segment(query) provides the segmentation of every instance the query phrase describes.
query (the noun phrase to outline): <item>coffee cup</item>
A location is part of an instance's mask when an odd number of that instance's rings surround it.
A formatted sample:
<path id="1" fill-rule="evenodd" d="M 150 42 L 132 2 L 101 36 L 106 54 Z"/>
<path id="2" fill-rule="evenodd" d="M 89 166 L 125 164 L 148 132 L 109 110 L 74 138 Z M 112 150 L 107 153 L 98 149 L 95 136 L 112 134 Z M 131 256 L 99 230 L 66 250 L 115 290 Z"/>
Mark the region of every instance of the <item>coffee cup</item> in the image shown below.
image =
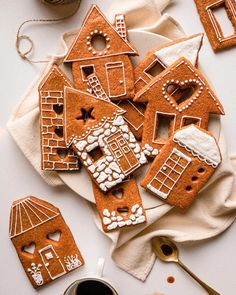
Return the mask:
<path id="1" fill-rule="evenodd" d="M 116 289 L 103 275 L 104 264 L 104 260 L 103 258 L 99 258 L 97 266 L 97 272 L 94 274 L 88 275 L 79 279 L 74 282 L 65 290 L 64 295 L 118 295 L 118 291 Z"/>

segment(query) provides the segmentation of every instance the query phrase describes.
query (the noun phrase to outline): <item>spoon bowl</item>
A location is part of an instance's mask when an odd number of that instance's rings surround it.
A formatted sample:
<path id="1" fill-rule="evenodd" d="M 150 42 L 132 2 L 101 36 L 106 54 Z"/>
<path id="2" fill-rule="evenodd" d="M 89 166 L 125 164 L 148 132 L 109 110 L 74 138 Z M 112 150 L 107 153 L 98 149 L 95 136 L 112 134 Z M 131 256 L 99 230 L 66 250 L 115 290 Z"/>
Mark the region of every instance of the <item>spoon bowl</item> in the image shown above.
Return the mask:
<path id="1" fill-rule="evenodd" d="M 164 237 L 156 237 L 152 239 L 152 245 L 154 252 L 158 258 L 165 262 L 175 262 L 177 263 L 179 259 L 178 256 L 178 249 L 174 243 L 169 239 Z"/>
<path id="2" fill-rule="evenodd" d="M 173 241 L 166 237 L 154 237 L 152 240 L 152 247 L 154 252 L 159 259 L 165 262 L 175 262 L 203 287 L 207 292 L 210 295 L 221 295 L 201 280 L 180 261 L 179 256 L 179 252 L 177 247 Z"/>

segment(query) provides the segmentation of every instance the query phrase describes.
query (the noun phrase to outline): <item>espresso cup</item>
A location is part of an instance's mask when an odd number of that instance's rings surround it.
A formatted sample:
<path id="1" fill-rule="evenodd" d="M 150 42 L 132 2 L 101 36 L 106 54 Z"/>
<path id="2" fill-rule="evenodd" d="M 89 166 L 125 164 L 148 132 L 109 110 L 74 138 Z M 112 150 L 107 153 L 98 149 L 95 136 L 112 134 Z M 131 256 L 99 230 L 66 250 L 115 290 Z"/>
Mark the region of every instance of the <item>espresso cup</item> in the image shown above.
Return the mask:
<path id="1" fill-rule="evenodd" d="M 98 261 L 97 270 L 98 271 L 94 274 L 83 277 L 79 279 L 74 282 L 68 287 L 64 293 L 64 295 L 119 295 L 117 291 L 113 285 L 106 279 L 103 276 L 104 263 L 104 259 L 100 258 Z"/>

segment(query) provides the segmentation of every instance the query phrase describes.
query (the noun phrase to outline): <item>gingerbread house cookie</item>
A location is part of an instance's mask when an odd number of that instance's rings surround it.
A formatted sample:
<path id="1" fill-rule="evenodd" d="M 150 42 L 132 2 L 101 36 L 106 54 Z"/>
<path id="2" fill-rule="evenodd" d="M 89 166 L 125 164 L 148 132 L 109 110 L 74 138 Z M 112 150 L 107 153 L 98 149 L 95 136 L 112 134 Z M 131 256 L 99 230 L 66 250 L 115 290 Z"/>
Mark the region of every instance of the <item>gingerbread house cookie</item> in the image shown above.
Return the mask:
<path id="1" fill-rule="evenodd" d="M 195 0 L 199 15 L 206 32 L 209 40 L 213 49 L 217 51 L 236 45 L 236 4 L 235 0 L 204 0 L 206 1 L 199 0 Z M 220 23 L 220 19 L 218 19 L 216 13 L 221 7 L 228 17 L 229 21 L 232 25 L 232 34 L 226 35 L 223 31 L 223 23 Z"/>
<path id="2" fill-rule="evenodd" d="M 31 196 L 15 201 L 11 207 L 9 235 L 16 250 L 25 272 L 34 288 L 37 288 L 46 284 L 78 268 L 84 264 L 84 262 L 79 250 L 76 245 L 74 239 L 70 230 L 66 224 L 58 208 L 57 208 L 50 204 L 35 197 Z"/>
<path id="3" fill-rule="evenodd" d="M 43 170 L 77 170 L 80 168 L 78 158 L 72 149 L 67 149 L 64 139 L 63 128 L 63 118 L 64 96 L 64 87 L 68 86 L 72 87 L 72 84 L 62 71 L 54 64 L 39 85 L 40 124 L 41 142 L 41 166 Z"/>
<path id="4" fill-rule="evenodd" d="M 121 182 L 143 164 L 146 163 L 146 159 L 140 148 L 134 136 L 129 129 L 127 124 L 121 116 L 126 112 L 109 101 L 97 98 L 91 95 L 72 88 L 65 87 L 65 106 L 64 110 L 65 124 L 65 139 L 68 147 L 72 147 L 89 173 L 93 181 L 99 186 L 101 190 L 106 191 Z"/>
<path id="5" fill-rule="evenodd" d="M 143 207 L 142 202 L 137 185 L 135 179 L 131 177 L 125 180 L 107 193 L 102 192 L 94 183 L 93 186 L 93 190 L 96 202 L 96 204 L 102 223 L 103 229 L 106 233 L 112 230 L 143 223 L 146 221 L 146 215 Z"/>
<path id="6" fill-rule="evenodd" d="M 189 37 L 179 39 L 174 41 L 168 42 L 156 48 L 150 50 L 144 58 L 136 67 L 134 71 L 135 83 L 135 91 L 138 92 L 166 68 L 182 57 L 187 58 L 193 65 L 197 66 L 198 60 L 199 52 L 202 46 L 203 34 L 196 34 Z M 131 130 L 134 134 L 137 139 L 141 139 L 143 130 L 144 116 L 146 105 L 145 103 L 138 103 L 131 100 L 124 100 L 119 102 L 119 106 L 127 111 L 124 116 L 129 125 Z M 179 90 L 179 96 L 181 96 L 181 92 Z"/>
<path id="7" fill-rule="evenodd" d="M 167 142 L 169 137 L 177 130 L 190 124 L 194 124 L 204 129 L 208 128 L 209 115 L 212 114 L 224 115 L 223 107 L 206 80 L 200 72 L 186 58 L 181 58 L 149 83 L 140 91 L 136 95 L 134 101 L 147 103 L 147 108 L 145 112 L 144 129 L 142 139 L 142 146 L 144 151 L 148 156 L 152 156 L 153 149 L 161 149 Z M 174 95 L 180 90 L 184 93 L 180 97 Z"/>
<path id="8" fill-rule="evenodd" d="M 125 20 L 123 15 L 116 15 L 115 20 L 115 25 L 110 24 L 109 22 L 97 6 L 93 5 L 87 15 L 78 34 L 69 50 L 64 62 L 68 62 L 72 63 L 72 73 L 75 84 L 75 88 L 85 92 L 88 91 L 92 93 L 94 89 L 91 86 L 88 76 L 92 74 L 96 75 L 96 83 L 101 85 L 107 96 L 112 100 L 128 99 L 134 97 L 134 83 L 133 70 L 130 58 L 130 56 L 138 55 L 136 49 L 132 46 L 128 40 L 127 32 L 125 24 Z"/>
<path id="9" fill-rule="evenodd" d="M 142 182 L 141 181 L 141 186 L 148 190 L 158 197 L 172 205 L 183 209 L 189 207 L 194 200 L 201 189 L 213 174 L 218 166 L 221 162 L 221 157 L 219 148 L 214 137 L 208 132 L 193 125 L 191 125 L 176 132 L 168 141 L 159 154 L 155 159 Z"/>

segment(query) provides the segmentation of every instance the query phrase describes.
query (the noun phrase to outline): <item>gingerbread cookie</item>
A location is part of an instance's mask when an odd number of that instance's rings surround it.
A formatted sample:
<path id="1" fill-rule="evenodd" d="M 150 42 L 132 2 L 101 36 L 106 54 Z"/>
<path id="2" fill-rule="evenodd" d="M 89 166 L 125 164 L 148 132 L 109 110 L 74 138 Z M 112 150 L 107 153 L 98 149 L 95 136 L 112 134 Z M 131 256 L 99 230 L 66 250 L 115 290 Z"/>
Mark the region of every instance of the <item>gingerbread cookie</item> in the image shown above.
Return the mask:
<path id="1" fill-rule="evenodd" d="M 146 215 L 143 207 L 142 202 L 137 185 L 135 180 L 132 177 L 126 180 L 125 180 L 107 193 L 103 193 L 94 183 L 93 186 L 93 190 L 96 202 L 96 205 L 102 222 L 103 230 L 106 232 L 128 226 L 132 225 L 136 225 L 142 223 L 146 221 Z"/>
<path id="2" fill-rule="evenodd" d="M 212 47 L 216 51 L 236 45 L 236 5 L 235 0 L 194 0 L 197 7 L 200 18 Z M 224 9 L 232 25 L 233 30 L 232 34 L 227 36 L 223 33 L 221 24 L 219 23 L 219 19 L 217 19 L 217 15 L 214 13 L 220 8 Z"/>
<path id="3" fill-rule="evenodd" d="M 142 143 L 143 151 L 151 157 L 154 149 L 160 150 L 167 142 L 169 137 L 177 130 L 190 124 L 194 124 L 204 129 L 207 129 L 210 114 L 216 114 L 223 115 L 224 111 L 221 104 L 206 80 L 200 72 L 186 58 L 181 58 L 158 76 L 150 82 L 140 91 L 136 95 L 134 101 L 147 103 L 147 108 L 145 112 L 144 129 L 142 139 Z M 180 90 L 184 94 L 179 97 L 174 95 Z"/>
<path id="4" fill-rule="evenodd" d="M 59 209 L 48 203 L 35 197 L 30 196 L 23 199 L 18 200 L 14 202 L 11 208 L 9 235 L 16 250 L 25 272 L 34 288 L 37 288 L 46 284 L 60 277 L 69 272 L 78 268 L 84 264 L 83 259 L 75 243 L 74 239 L 70 230 L 66 224 L 59 210 Z"/>
<path id="5" fill-rule="evenodd" d="M 196 197 L 198 193 L 215 171 L 221 161 L 220 151 L 215 139 L 210 133 L 193 125 L 191 125 L 176 132 L 168 141 L 159 154 L 155 159 L 142 182 L 141 181 L 141 186 L 145 188 L 157 196 L 170 204 L 183 209 L 189 207 Z"/>
<path id="6" fill-rule="evenodd" d="M 140 90 L 146 85 L 154 78 L 162 72 L 166 67 L 170 66 L 181 57 L 187 58 L 192 64 L 196 66 L 198 62 L 198 58 L 199 52 L 202 46 L 203 34 L 196 34 L 189 37 L 184 38 L 169 42 L 162 45 L 149 51 L 142 61 L 137 65 L 134 71 L 135 83 L 135 89 L 137 93 Z M 124 116 L 129 125 L 131 130 L 134 134 L 137 139 L 141 139 L 143 130 L 144 116 L 145 111 L 146 107 L 145 103 L 137 103 L 130 100 L 126 101 L 120 101 L 119 106 L 127 111 Z M 177 94 L 181 97 L 181 91 Z"/>
<path id="7" fill-rule="evenodd" d="M 64 94 L 64 87 L 68 86 L 72 87 L 72 84 L 62 71 L 55 65 L 53 65 L 47 74 L 39 85 L 40 111 L 40 120 L 41 128 L 40 126 L 41 140 L 41 166 L 43 170 L 77 170 L 80 168 L 78 158 L 72 149 L 67 149 L 64 139 L 63 128 L 63 116 Z"/>
<path id="8" fill-rule="evenodd" d="M 109 22 L 97 6 L 93 5 L 88 13 L 76 38 L 69 50 L 64 62 L 72 62 L 72 73 L 75 84 L 75 88 L 85 92 L 87 91 L 91 93 L 93 90 L 90 85 L 87 77 L 92 74 L 96 75 L 97 79 L 102 86 L 107 96 L 112 100 L 128 99 L 134 97 L 134 84 L 133 69 L 130 57 L 137 55 L 136 49 L 129 43 L 127 33 L 124 16 L 122 15 L 116 15 L 115 20 L 115 25 L 110 24 Z"/>
<path id="9" fill-rule="evenodd" d="M 72 147 L 78 156 L 93 180 L 103 191 L 107 191 L 116 185 L 121 182 L 143 164 L 146 163 L 146 159 L 140 148 L 134 136 L 129 129 L 122 116 L 126 112 L 109 101 L 97 98 L 88 94 L 72 88 L 65 87 L 65 106 L 64 110 L 65 126 L 65 139 L 68 147 Z"/>

